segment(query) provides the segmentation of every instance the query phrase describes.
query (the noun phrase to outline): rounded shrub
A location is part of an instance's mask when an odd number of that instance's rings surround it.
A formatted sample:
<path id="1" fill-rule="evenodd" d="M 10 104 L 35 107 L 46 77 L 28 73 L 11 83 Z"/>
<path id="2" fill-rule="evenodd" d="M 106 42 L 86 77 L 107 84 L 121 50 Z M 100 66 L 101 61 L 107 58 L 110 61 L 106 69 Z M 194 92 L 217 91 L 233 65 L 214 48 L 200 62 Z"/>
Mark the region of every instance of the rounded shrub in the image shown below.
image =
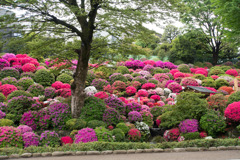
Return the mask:
<path id="1" fill-rule="evenodd" d="M 112 84 L 116 81 L 118 80 L 123 82 L 127 82 L 128 81 L 127 78 L 120 73 L 114 73 L 110 76 L 109 77 L 109 82 Z"/>
<path id="2" fill-rule="evenodd" d="M 220 94 L 215 94 L 210 96 L 207 98 L 207 100 L 209 105 L 209 109 L 214 109 L 212 110 L 220 111 L 222 114 L 226 108 L 226 105 L 227 99 L 224 95 Z"/>
<path id="3" fill-rule="evenodd" d="M 204 79 L 202 82 L 202 86 L 207 87 L 211 87 L 216 88 L 216 82 L 212 79 Z"/>
<path id="4" fill-rule="evenodd" d="M 13 127 L 6 126 L 4 127 L 0 127 L 0 138 L 2 141 L 0 143 L 0 148 L 16 147 L 21 148 L 23 147 L 23 142 L 20 130 L 17 129 Z"/>
<path id="5" fill-rule="evenodd" d="M 112 132 L 107 129 L 106 128 L 101 126 L 102 127 L 96 127 L 98 128 L 94 129 L 97 136 L 97 140 L 101 142 L 101 141 L 104 142 L 112 142 L 113 141 Z"/>
<path id="6" fill-rule="evenodd" d="M 104 111 L 103 116 L 103 122 L 104 122 L 108 125 L 114 125 L 114 126 L 118 124 L 120 119 L 120 115 L 118 111 L 116 109 L 112 108 L 108 108 Z"/>
<path id="7" fill-rule="evenodd" d="M 19 71 L 17 69 L 10 67 L 7 67 L 3 68 L 0 72 L 0 80 L 1 80 L 6 77 L 13 77 L 17 79 L 19 79 L 20 75 Z"/>
<path id="8" fill-rule="evenodd" d="M 5 102 L 6 100 L 6 98 L 3 94 L 3 93 L 0 92 L 0 102 Z"/>
<path id="9" fill-rule="evenodd" d="M 234 102 L 228 105 L 224 113 L 224 115 L 228 120 L 239 123 L 240 121 L 240 101 L 236 102 Z"/>
<path id="10" fill-rule="evenodd" d="M 46 130 L 48 131 L 44 131 L 40 136 L 40 145 L 46 147 L 56 147 L 60 146 L 60 139 L 58 134 L 54 131 L 50 132 L 52 131 Z"/>
<path id="11" fill-rule="evenodd" d="M 121 66 L 117 67 L 116 73 L 127 74 L 129 74 L 130 73 L 127 67 L 125 66 Z"/>
<path id="12" fill-rule="evenodd" d="M 19 129 L 21 132 L 23 134 L 27 132 L 33 132 L 32 128 L 26 125 L 21 125 L 16 128 Z"/>
<path id="13" fill-rule="evenodd" d="M 52 83 L 54 83 L 55 79 L 54 75 L 47 70 L 45 69 L 42 69 L 38 70 L 35 74 L 34 80 L 35 82 L 40 84 L 44 86 L 51 86 Z"/>
<path id="14" fill-rule="evenodd" d="M 7 119 L 0 119 L 0 127 L 5 126 L 13 126 L 14 124 L 15 123 L 11 120 Z"/>
<path id="15" fill-rule="evenodd" d="M 106 107 L 106 106 L 103 100 L 100 99 L 95 97 L 89 97 L 87 98 L 86 98 L 84 102 L 84 106 L 81 111 L 80 117 L 82 118 L 80 119 L 83 119 L 87 121 L 96 120 L 102 120 L 104 111 L 105 111 Z"/>
<path id="16" fill-rule="evenodd" d="M 97 136 L 95 131 L 93 130 L 95 129 L 89 128 L 84 128 L 80 130 L 79 130 L 75 136 L 75 143 L 77 143 L 77 144 L 81 142 L 84 143 L 97 141 Z"/>
<path id="17" fill-rule="evenodd" d="M 0 88 L 0 93 L 1 91 L 4 95 L 5 96 L 7 97 L 8 95 L 17 90 L 17 87 L 13 85 L 7 84 L 3 84 L 5 85 L 1 85 Z"/>
<path id="18" fill-rule="evenodd" d="M 229 86 L 229 82 L 224 79 L 218 79 L 214 82 L 216 82 L 216 88 L 219 88 L 223 86 Z"/>
<path id="19" fill-rule="evenodd" d="M 123 129 L 117 128 L 116 128 L 112 130 L 112 134 L 115 138 L 114 137 L 114 141 L 119 142 L 123 142 L 125 139 L 125 133 L 121 130 Z"/>
<path id="20" fill-rule="evenodd" d="M 221 116 L 220 112 L 211 110 L 209 110 L 206 114 L 201 117 L 200 122 L 200 126 L 203 130 L 207 132 L 209 136 L 216 137 L 217 134 L 219 133 L 223 133 L 225 131 L 226 125 L 225 121 L 223 116 Z"/>
<path id="21" fill-rule="evenodd" d="M 170 78 L 167 74 L 161 73 L 157 74 L 156 73 L 153 77 L 160 82 L 166 81 L 171 79 Z"/>
<path id="22" fill-rule="evenodd" d="M 60 75 L 59 75 L 56 80 L 59 81 L 63 82 L 61 83 L 66 83 L 70 84 L 70 82 L 73 78 L 73 77 L 65 73 L 64 73 Z"/>
<path id="23" fill-rule="evenodd" d="M 137 81 L 141 83 L 142 86 L 144 84 L 147 83 L 147 81 L 144 77 L 140 76 L 136 76 L 138 77 L 133 78 L 132 82 Z"/>
<path id="24" fill-rule="evenodd" d="M 187 119 L 185 120 L 180 122 L 179 127 L 179 128 L 182 133 L 197 132 L 198 130 L 198 120 L 194 119 Z"/>
<path id="25" fill-rule="evenodd" d="M 228 70 L 233 69 L 231 68 L 233 67 L 224 65 L 220 67 L 222 68 L 221 69 L 225 72 Z"/>
<path id="26" fill-rule="evenodd" d="M 20 77 L 21 78 L 25 77 L 29 77 L 33 79 L 34 79 L 35 75 L 34 73 L 30 72 L 25 72 L 21 74 Z"/>
<path id="27" fill-rule="evenodd" d="M 150 127 L 152 127 L 153 123 L 153 116 L 150 112 L 146 111 L 141 111 L 140 113 L 142 116 L 142 121 L 145 123 Z"/>
<path id="28" fill-rule="evenodd" d="M 141 135 L 141 140 L 144 141 L 148 141 L 150 137 L 150 131 L 149 127 L 146 123 L 142 122 L 136 122 L 135 125 L 136 129 L 138 129 L 140 131 Z"/>
<path id="29" fill-rule="evenodd" d="M 124 134 L 128 133 L 129 129 L 127 125 L 124 123 L 119 123 L 115 126 L 118 128 L 122 130 Z"/>
<path id="30" fill-rule="evenodd" d="M 30 63 L 27 63 L 23 65 L 22 68 L 23 72 L 35 72 L 36 70 L 36 68 L 34 64 Z"/>
<path id="31" fill-rule="evenodd" d="M 17 86 L 17 79 L 13 77 L 5 77 L 7 78 L 3 78 L 1 82 L 2 82 L 2 86 L 4 84 L 10 84 L 16 86 Z"/>
<path id="32" fill-rule="evenodd" d="M 124 102 L 119 98 L 112 96 L 109 97 L 104 100 L 104 101 L 106 105 L 117 110 L 120 114 L 125 115 L 126 111 L 126 107 Z"/>
<path id="33" fill-rule="evenodd" d="M 156 120 L 157 118 L 158 117 L 163 114 L 163 112 L 164 108 L 159 106 L 154 106 L 156 107 L 152 107 L 151 110 L 151 114 L 153 115 L 153 119 Z"/>
<path id="34" fill-rule="evenodd" d="M 177 141 L 180 134 L 180 130 L 177 128 L 172 128 L 174 129 L 167 130 L 165 131 L 163 137 L 166 141 L 171 141 L 169 142 L 173 141 Z"/>
<path id="35" fill-rule="evenodd" d="M 87 123 L 87 127 L 95 129 L 97 127 L 104 126 L 102 127 L 107 127 L 106 123 L 102 121 L 98 120 L 92 120 Z"/>
<path id="36" fill-rule="evenodd" d="M 43 86 L 40 84 L 36 84 L 38 83 L 30 85 L 28 89 L 26 90 L 34 96 L 34 97 L 38 97 L 40 95 L 44 95 L 44 91 L 45 91 Z"/>
<path id="37" fill-rule="evenodd" d="M 38 146 L 39 144 L 39 136 L 36 134 L 32 132 L 27 132 L 22 134 L 24 145 L 25 148 L 31 146 Z"/>
<path id="38" fill-rule="evenodd" d="M 87 74 L 86 80 L 88 85 L 90 85 L 92 82 L 96 77 L 95 73 L 91 70 L 89 70 Z"/>
<path id="39" fill-rule="evenodd" d="M 177 69 L 181 72 L 184 73 L 191 73 L 191 71 L 188 65 L 184 64 L 180 64 L 182 65 L 179 65 Z"/>
<path id="40" fill-rule="evenodd" d="M 0 70 L 4 68 L 5 67 L 10 67 L 10 63 L 6 60 L 4 59 L 0 59 Z"/>
<path id="41" fill-rule="evenodd" d="M 138 121 L 139 122 L 143 121 L 142 120 L 142 116 L 139 112 L 135 111 L 132 111 L 128 113 L 128 120 L 129 122 L 133 122 L 133 123 Z"/>
<path id="42" fill-rule="evenodd" d="M 184 137 L 184 140 L 189 140 L 200 139 L 200 133 L 198 132 L 191 132 L 187 133 L 183 133 L 180 135 Z"/>
<path id="43" fill-rule="evenodd" d="M 128 133 L 128 137 L 130 141 L 137 142 L 141 140 L 141 133 L 138 129 L 134 128 L 135 129 L 130 129 Z"/>
<path id="44" fill-rule="evenodd" d="M 46 87 L 44 91 L 44 95 L 46 99 L 51 98 L 53 98 L 55 95 L 56 89 L 51 87 Z"/>
<path id="45" fill-rule="evenodd" d="M 135 111 L 140 112 L 142 109 L 142 107 L 139 103 L 133 102 L 126 104 L 126 114 L 127 114 L 132 111 Z"/>
<path id="46" fill-rule="evenodd" d="M 136 72 L 135 72 L 131 74 L 133 75 L 131 76 L 136 77 L 140 76 L 142 75 Z"/>
<path id="47" fill-rule="evenodd" d="M 0 110 L 0 119 L 2 119 L 6 117 L 6 114 Z"/>
<path id="48" fill-rule="evenodd" d="M 186 77 L 187 78 L 183 78 L 181 82 L 181 85 L 186 87 L 187 86 L 198 86 L 199 84 L 198 83 L 194 78 Z"/>
<path id="49" fill-rule="evenodd" d="M 158 74 L 159 73 L 163 73 L 163 69 L 159 67 L 154 68 L 154 71 L 152 73 L 152 75 Z"/>
<path id="50" fill-rule="evenodd" d="M 208 74 L 209 76 L 216 75 L 220 75 L 226 73 L 220 68 L 213 68 L 215 67 L 211 68 L 211 69 Z"/>
<path id="51" fill-rule="evenodd" d="M 22 90 L 17 90 L 15 91 L 14 91 L 10 94 L 8 95 L 7 100 L 9 100 L 13 98 L 14 97 L 23 96 L 32 97 L 34 96 L 30 93 Z"/>
<path id="52" fill-rule="evenodd" d="M 86 121 L 85 121 L 81 119 L 71 119 L 66 122 L 66 127 L 71 130 L 78 130 L 86 127 L 86 123 L 87 125 Z"/>
<path id="53" fill-rule="evenodd" d="M 95 79 L 94 79 L 91 84 L 91 86 L 97 87 L 95 88 L 98 90 L 103 90 L 103 87 L 109 85 L 109 82 L 107 80 L 99 78 Z"/>
<path id="54" fill-rule="evenodd" d="M 21 78 L 19 81 L 18 79 L 17 85 L 23 87 L 24 90 L 27 90 L 29 87 L 30 86 L 34 84 L 34 82 L 32 78 L 28 77 L 25 77 Z"/>
<path id="55" fill-rule="evenodd" d="M 149 78 L 148 83 L 152 83 L 156 85 L 158 84 L 158 80 L 154 79 L 150 79 Z"/>
<path id="56" fill-rule="evenodd" d="M 195 76 L 194 74 L 192 78 L 197 79 L 203 80 L 207 78 L 202 74 L 195 74 Z"/>

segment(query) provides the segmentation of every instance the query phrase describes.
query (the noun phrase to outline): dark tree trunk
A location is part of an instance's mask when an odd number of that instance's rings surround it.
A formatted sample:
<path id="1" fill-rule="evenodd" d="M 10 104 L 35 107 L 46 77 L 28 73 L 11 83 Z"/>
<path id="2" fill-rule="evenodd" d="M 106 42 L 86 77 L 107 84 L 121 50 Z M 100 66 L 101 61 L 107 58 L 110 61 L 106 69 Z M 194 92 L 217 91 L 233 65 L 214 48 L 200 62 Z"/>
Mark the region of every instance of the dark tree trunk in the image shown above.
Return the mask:
<path id="1" fill-rule="evenodd" d="M 78 52 L 79 56 L 76 72 L 74 74 L 74 81 L 71 87 L 72 96 L 71 107 L 72 117 L 74 118 L 78 118 L 81 112 L 81 110 L 84 105 L 84 100 L 86 96 L 86 95 L 84 91 L 85 87 L 85 83 L 88 70 L 88 64 L 90 52 L 91 47 L 90 46 L 86 46 L 82 44 L 81 50 L 75 52 Z"/>
<path id="2" fill-rule="evenodd" d="M 215 52 L 213 54 L 213 65 L 217 65 L 218 60 L 219 56 L 219 54 Z"/>

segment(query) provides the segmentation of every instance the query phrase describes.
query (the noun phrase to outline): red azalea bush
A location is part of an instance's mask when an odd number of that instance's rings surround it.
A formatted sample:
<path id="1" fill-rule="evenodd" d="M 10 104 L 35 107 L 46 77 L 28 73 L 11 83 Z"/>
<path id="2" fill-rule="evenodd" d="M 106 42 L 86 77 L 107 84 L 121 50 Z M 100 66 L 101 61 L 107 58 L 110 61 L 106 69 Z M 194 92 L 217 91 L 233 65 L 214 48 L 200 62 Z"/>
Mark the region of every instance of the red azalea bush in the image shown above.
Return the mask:
<path id="1" fill-rule="evenodd" d="M 99 91 L 101 92 L 97 92 L 94 96 L 101 99 L 105 99 L 109 97 L 107 93 L 103 91 Z"/>
<path id="2" fill-rule="evenodd" d="M 56 89 L 57 89 L 57 90 L 62 88 L 63 83 L 60 81 L 55 81 L 51 86 Z"/>
<path id="3" fill-rule="evenodd" d="M 198 86 L 198 82 L 193 78 L 183 78 L 181 82 L 181 85 L 186 87 L 187 86 Z"/>
<path id="4" fill-rule="evenodd" d="M 149 98 L 155 100 L 155 102 L 159 101 L 161 99 L 159 95 L 153 95 Z"/>
<path id="5" fill-rule="evenodd" d="M 23 65 L 22 68 L 23 72 L 35 72 L 36 70 L 36 68 L 34 64 L 30 63 L 27 63 Z"/>
<path id="6" fill-rule="evenodd" d="M 63 89 L 64 88 L 71 89 L 71 88 L 70 84 L 66 83 L 65 83 L 63 84 L 62 84 L 61 88 Z"/>
<path id="7" fill-rule="evenodd" d="M 28 63 L 34 64 L 37 68 L 39 65 L 39 64 L 37 60 L 32 60 Z"/>
<path id="8" fill-rule="evenodd" d="M 239 75 L 238 74 L 237 70 L 233 69 L 230 69 L 225 72 L 227 74 L 235 77 Z"/>
<path id="9" fill-rule="evenodd" d="M 128 136 L 129 140 L 136 142 L 141 140 L 141 133 L 138 129 L 134 128 L 132 130 L 131 128 L 128 132 Z"/>
<path id="10" fill-rule="evenodd" d="M 174 128 L 170 130 L 166 130 L 164 133 L 163 138 L 167 141 L 177 141 L 178 138 L 180 134 L 180 130 L 178 128 Z"/>
<path id="11" fill-rule="evenodd" d="M 207 133 L 205 131 L 201 131 L 203 132 L 199 132 L 201 133 L 199 134 L 201 138 L 203 138 L 207 137 Z"/>
<path id="12" fill-rule="evenodd" d="M 71 96 L 71 89 L 65 88 L 61 89 L 56 90 L 56 95 L 59 96 L 66 98 Z"/>
<path id="13" fill-rule="evenodd" d="M 216 75 L 212 75 L 211 78 L 213 78 L 215 80 L 219 78 L 220 77 Z"/>
<path id="14" fill-rule="evenodd" d="M 145 90 L 142 89 L 138 91 L 136 95 L 138 96 L 136 97 L 148 97 L 148 92 Z"/>
<path id="15" fill-rule="evenodd" d="M 174 79 L 181 78 L 179 77 L 184 78 L 185 76 L 185 74 L 181 72 L 178 72 L 174 74 Z"/>
<path id="16" fill-rule="evenodd" d="M 18 90 L 16 86 L 8 84 L 3 84 L 5 85 L 0 86 L 0 93 L 1 91 L 4 95 L 5 96 L 7 97 L 9 94 L 16 90 Z"/>
<path id="17" fill-rule="evenodd" d="M 240 101 L 238 102 L 234 102 L 230 104 L 229 104 L 224 113 L 224 115 L 228 120 L 236 122 L 240 122 Z"/>
<path id="18" fill-rule="evenodd" d="M 174 82 L 170 83 L 167 87 L 168 88 L 174 93 L 180 93 L 178 92 L 182 91 L 182 86 L 176 82 Z"/>
<path id="19" fill-rule="evenodd" d="M 132 95 L 134 95 L 137 91 L 138 90 L 134 87 L 132 86 L 130 86 L 126 88 L 126 93 L 131 96 Z"/>
<path id="20" fill-rule="evenodd" d="M 156 88 L 156 85 L 152 83 L 146 83 L 142 85 L 142 89 L 146 89 L 147 90 Z"/>
<path id="21" fill-rule="evenodd" d="M 68 136 L 63 137 L 61 139 L 61 143 L 65 145 L 68 144 L 72 144 L 73 142 L 72 138 Z"/>
<path id="22" fill-rule="evenodd" d="M 206 69 L 202 68 L 197 68 L 195 74 L 201 74 L 205 76 L 206 78 L 208 75 L 208 71 Z"/>

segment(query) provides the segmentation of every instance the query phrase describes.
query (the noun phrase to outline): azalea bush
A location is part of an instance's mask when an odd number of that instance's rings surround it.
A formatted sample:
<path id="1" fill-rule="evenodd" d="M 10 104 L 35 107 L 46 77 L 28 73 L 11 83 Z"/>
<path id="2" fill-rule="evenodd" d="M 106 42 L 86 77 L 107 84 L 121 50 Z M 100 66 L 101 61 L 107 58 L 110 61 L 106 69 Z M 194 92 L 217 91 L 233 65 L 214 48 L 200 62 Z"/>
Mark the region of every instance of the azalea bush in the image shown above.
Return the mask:
<path id="1" fill-rule="evenodd" d="M 224 113 L 224 116 L 229 120 L 234 122 L 238 122 L 239 124 L 240 120 L 240 102 L 234 102 L 230 104 L 229 104 Z"/>
<path id="2" fill-rule="evenodd" d="M 15 147 L 22 148 L 23 146 L 23 140 L 21 135 L 21 131 L 18 129 L 11 126 L 3 126 L 5 127 L 0 127 L 0 148 Z"/>
<path id="3" fill-rule="evenodd" d="M 60 138 L 58 134 L 54 131 L 50 132 L 52 131 L 47 130 L 43 132 L 40 136 L 40 145 L 43 146 L 47 147 L 47 146 L 51 147 L 55 147 L 60 146 Z"/>
<path id="4" fill-rule="evenodd" d="M 75 140 L 74 143 L 78 143 L 82 142 L 84 143 L 97 141 L 98 140 L 97 137 L 96 132 L 91 128 L 85 128 L 80 130 L 79 130 L 75 136 Z"/>

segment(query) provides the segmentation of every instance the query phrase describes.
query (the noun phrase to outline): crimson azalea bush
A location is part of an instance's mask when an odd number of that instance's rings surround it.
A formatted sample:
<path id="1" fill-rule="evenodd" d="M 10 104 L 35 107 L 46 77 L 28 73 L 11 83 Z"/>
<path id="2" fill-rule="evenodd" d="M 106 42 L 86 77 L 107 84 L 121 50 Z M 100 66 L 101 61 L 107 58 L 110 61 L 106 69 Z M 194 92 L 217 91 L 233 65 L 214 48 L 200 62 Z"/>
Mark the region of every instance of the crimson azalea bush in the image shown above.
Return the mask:
<path id="1" fill-rule="evenodd" d="M 146 89 L 147 90 L 156 88 L 156 85 L 152 83 L 146 83 L 142 85 L 142 89 Z"/>
<path id="2" fill-rule="evenodd" d="M 182 91 L 182 86 L 176 82 L 173 82 L 169 84 L 167 88 L 168 88 L 174 93 L 180 93 L 178 92 Z"/>
<path id="3" fill-rule="evenodd" d="M 144 89 L 142 89 L 138 91 L 136 95 L 138 97 L 148 97 L 148 92 Z"/>
<path id="4" fill-rule="evenodd" d="M 97 141 L 98 140 L 97 137 L 96 132 L 91 128 L 86 128 L 79 130 L 77 134 L 75 136 L 75 142 L 73 143 L 78 143 L 82 142 L 84 143 Z"/>
<path id="5" fill-rule="evenodd" d="M 136 88 L 132 86 L 128 86 L 126 89 L 126 93 L 130 96 L 135 94 L 137 91 L 137 89 Z"/>
<path id="6" fill-rule="evenodd" d="M 8 84 L 3 84 L 5 85 L 1 85 L 0 88 L 0 92 L 2 92 L 6 98 L 10 93 L 11 93 L 16 90 L 18 90 L 16 86 Z"/>
<path id="7" fill-rule="evenodd" d="M 180 130 L 177 128 L 172 128 L 174 129 L 166 130 L 164 133 L 163 138 L 167 141 L 177 141 L 180 134 Z"/>
<path id="8" fill-rule="evenodd" d="M 101 99 L 105 99 L 109 97 L 107 93 L 102 91 L 101 92 L 95 93 L 94 96 Z"/>
<path id="9" fill-rule="evenodd" d="M 128 132 L 128 136 L 129 140 L 136 142 L 140 141 L 141 139 L 141 132 L 137 129 L 133 128 L 135 129 L 130 129 Z"/>
<path id="10" fill-rule="evenodd" d="M 72 138 L 68 136 L 63 137 L 61 139 L 61 143 L 65 145 L 68 144 L 72 144 L 73 142 Z"/>
<path id="11" fill-rule="evenodd" d="M 11 126 L 3 126 L 5 127 L 0 127 L 0 148 L 15 147 L 17 147 L 22 148 L 23 146 L 23 142 L 21 134 L 21 131 L 20 130 L 15 128 Z"/>
<path id="12" fill-rule="evenodd" d="M 34 64 L 30 63 L 27 63 L 23 65 L 22 68 L 23 72 L 35 72 L 36 70 L 36 68 Z"/>
<path id="13" fill-rule="evenodd" d="M 240 120 L 240 101 L 238 102 L 234 102 L 230 104 L 229 104 L 224 113 L 224 116 L 229 120 L 234 122 L 238 122 L 239 124 Z"/>
<path id="14" fill-rule="evenodd" d="M 234 69 L 229 69 L 231 70 L 227 70 L 225 73 L 227 74 L 235 77 L 238 76 L 238 72 Z"/>

